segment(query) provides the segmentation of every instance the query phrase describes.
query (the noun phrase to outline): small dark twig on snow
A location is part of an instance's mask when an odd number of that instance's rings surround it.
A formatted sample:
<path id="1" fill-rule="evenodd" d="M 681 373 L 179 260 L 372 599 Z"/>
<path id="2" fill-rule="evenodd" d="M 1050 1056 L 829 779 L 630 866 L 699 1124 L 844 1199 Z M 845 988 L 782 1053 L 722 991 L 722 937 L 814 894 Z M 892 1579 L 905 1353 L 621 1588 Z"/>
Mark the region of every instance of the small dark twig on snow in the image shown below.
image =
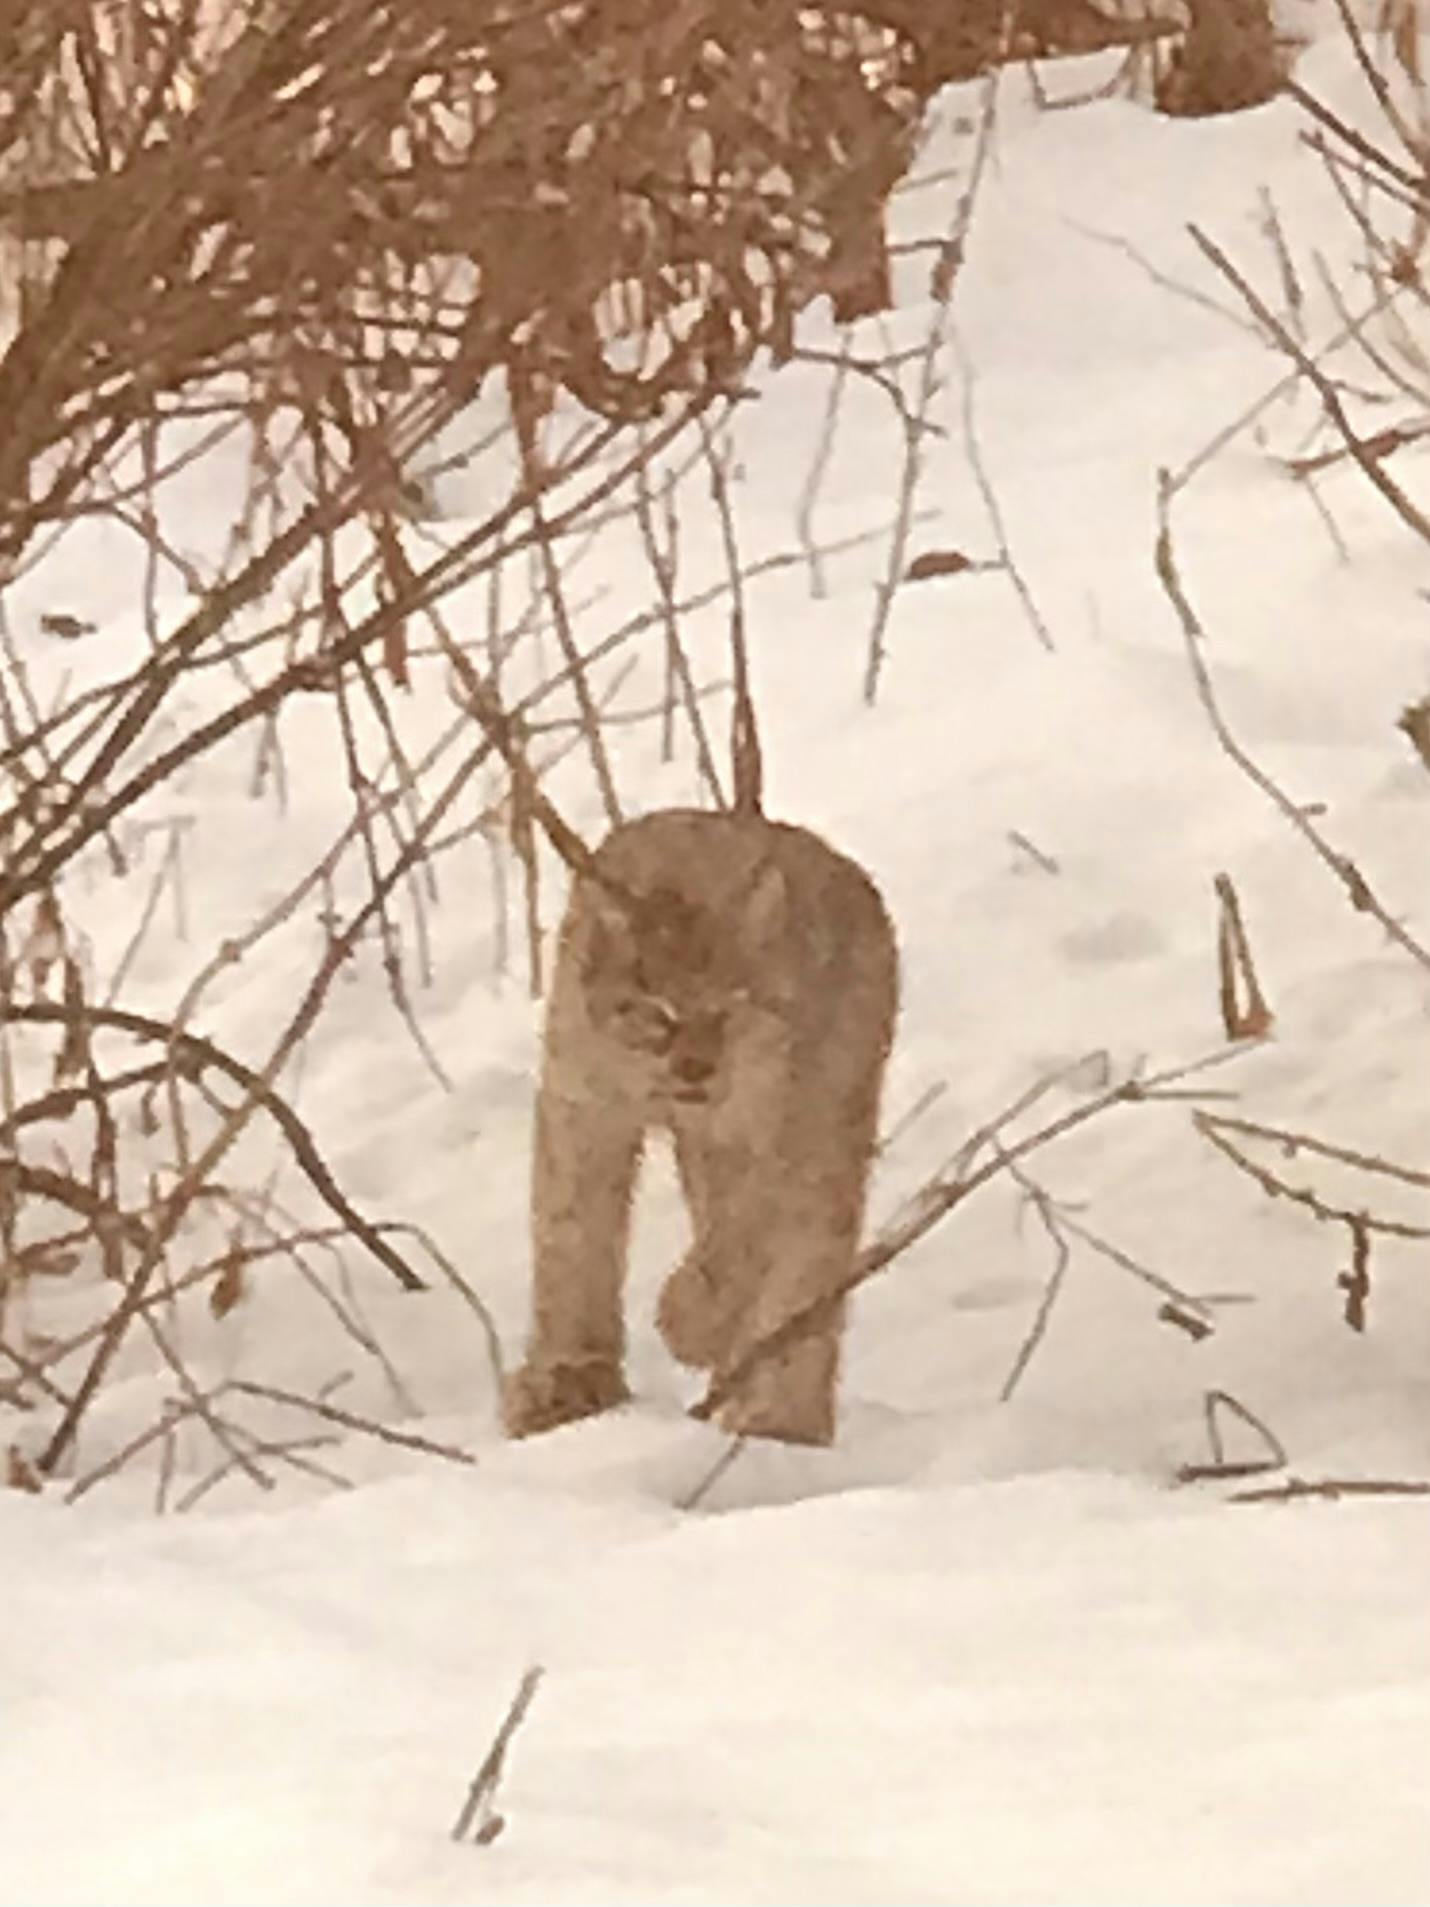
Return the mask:
<path id="1" fill-rule="evenodd" d="M 502 1833 L 506 1824 L 494 1805 L 510 1745 L 528 1710 L 545 1671 L 538 1664 L 525 1670 L 508 1710 L 470 1785 L 468 1792 L 451 1831 L 451 1839 L 460 1842 L 470 1838 L 479 1845 L 488 1845 Z"/>

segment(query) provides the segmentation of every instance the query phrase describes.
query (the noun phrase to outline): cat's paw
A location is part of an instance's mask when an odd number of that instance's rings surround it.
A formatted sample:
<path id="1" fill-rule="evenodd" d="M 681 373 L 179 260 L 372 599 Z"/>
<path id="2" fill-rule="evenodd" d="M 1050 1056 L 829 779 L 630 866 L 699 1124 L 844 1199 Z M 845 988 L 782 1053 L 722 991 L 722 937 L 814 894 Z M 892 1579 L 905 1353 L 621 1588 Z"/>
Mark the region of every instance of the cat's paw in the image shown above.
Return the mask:
<path id="1" fill-rule="evenodd" d="M 809 1338 L 759 1361 L 717 1410 L 717 1422 L 728 1434 L 810 1446 L 828 1446 L 835 1439 L 838 1342 L 827 1337 Z"/>
<path id="2" fill-rule="evenodd" d="M 718 1411 L 717 1418 L 720 1428 L 732 1436 L 747 1438 L 757 1437 L 789 1444 L 819 1447 L 828 1447 L 834 1441 L 835 1423 L 833 1409 L 824 1405 L 799 1406 L 790 1401 L 749 1401 L 733 1398 Z"/>
<path id="3" fill-rule="evenodd" d="M 629 1401 L 630 1393 L 619 1363 L 589 1359 L 569 1362 L 530 1361 L 505 1381 L 502 1413 L 507 1436 L 523 1438 L 601 1413 Z"/>
<path id="4" fill-rule="evenodd" d="M 728 1306 L 721 1305 L 700 1260 L 687 1257 L 665 1281 L 659 1297 L 656 1314 L 656 1327 L 674 1359 L 693 1369 L 712 1370 L 726 1360 L 732 1325 Z"/>

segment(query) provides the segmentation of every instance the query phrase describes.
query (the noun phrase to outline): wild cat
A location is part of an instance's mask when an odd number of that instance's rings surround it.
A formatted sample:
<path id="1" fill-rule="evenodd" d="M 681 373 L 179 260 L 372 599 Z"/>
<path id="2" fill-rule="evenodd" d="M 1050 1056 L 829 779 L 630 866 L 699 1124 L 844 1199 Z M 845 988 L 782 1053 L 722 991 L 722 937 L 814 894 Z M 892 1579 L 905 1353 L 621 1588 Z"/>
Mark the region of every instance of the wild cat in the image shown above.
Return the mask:
<path id="1" fill-rule="evenodd" d="M 506 1428 L 521 1437 L 605 1410 L 627 1399 L 623 1294 L 633 1191 L 641 1150 L 651 1131 L 669 1131 L 692 1224 L 692 1247 L 662 1288 L 657 1325 L 674 1356 L 719 1378 L 783 1322 L 848 1278 L 858 1246 L 899 986 L 894 932 L 876 886 L 864 871 L 808 830 L 768 820 L 748 801 L 734 812 L 663 810 L 617 827 L 577 875 L 561 930 L 547 1016 L 536 1116 L 532 1191 L 533 1321 L 526 1361 L 506 1388 Z M 833 1439 L 843 1303 L 818 1313 L 810 1329 L 752 1366 L 720 1410 L 729 1432 L 821 1445 Z"/>

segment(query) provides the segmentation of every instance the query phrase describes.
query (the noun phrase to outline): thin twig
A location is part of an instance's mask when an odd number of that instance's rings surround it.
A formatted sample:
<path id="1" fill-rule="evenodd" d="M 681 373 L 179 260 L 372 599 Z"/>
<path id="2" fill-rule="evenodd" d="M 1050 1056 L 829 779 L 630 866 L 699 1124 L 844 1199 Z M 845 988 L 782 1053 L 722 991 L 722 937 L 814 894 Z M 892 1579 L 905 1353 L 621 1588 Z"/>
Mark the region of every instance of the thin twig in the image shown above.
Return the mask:
<path id="1" fill-rule="evenodd" d="M 399 1430 L 375 1420 L 283 1388 L 247 1380 L 233 1379 L 228 1386 L 232 1391 L 309 1412 L 342 1427 L 393 1445 L 469 1466 L 475 1466 L 477 1460 L 474 1455 L 458 1446 L 439 1442 L 416 1433 Z"/>
<path id="2" fill-rule="evenodd" d="M 1204 1114 L 1203 1118 L 1221 1130 L 1263 1139 L 1277 1146 L 1290 1155 L 1303 1151 L 1373 1174 L 1383 1175 L 1417 1188 L 1430 1190 L 1430 1172 L 1406 1166 L 1378 1155 L 1335 1144 L 1310 1133 L 1223 1114 Z"/>
<path id="3" fill-rule="evenodd" d="M 1071 1251 L 1046 1192 L 1025 1178 L 1020 1178 L 1053 1248 L 1053 1263 L 1032 1321 L 999 1393 L 1001 1402 L 1008 1402 L 1014 1394 L 1033 1357 L 1043 1341 L 1054 1306 L 1061 1291 L 1071 1260 Z"/>
<path id="4" fill-rule="evenodd" d="M 1392 1237 L 1413 1240 L 1430 1239 L 1430 1227 L 1374 1216 L 1358 1208 L 1334 1204 L 1308 1187 L 1292 1185 L 1279 1174 L 1248 1156 L 1227 1134 L 1236 1128 L 1199 1108 L 1191 1115 L 1196 1129 L 1229 1161 L 1253 1179 L 1271 1199 L 1282 1197 L 1309 1210 L 1317 1219 Z M 1245 1130 L 1270 1138 L 1278 1137 L 1273 1131 L 1247 1126 Z"/>
<path id="5" fill-rule="evenodd" d="M 1332 1501 L 1354 1498 L 1430 1497 L 1430 1481 L 1356 1478 L 1308 1480 L 1294 1477 L 1281 1484 L 1233 1493 L 1227 1500 L 1236 1503 L 1267 1503 L 1316 1499 Z"/>
<path id="6" fill-rule="evenodd" d="M 914 507 L 923 471 L 924 441 L 932 407 L 940 386 L 942 357 L 951 319 L 951 301 L 965 253 L 982 181 L 992 148 L 998 93 L 998 75 L 990 73 L 984 85 L 976 140 L 966 184 L 940 248 L 931 283 L 932 310 L 917 365 L 914 397 L 907 415 L 900 414 L 904 438 L 896 517 L 884 576 L 876 591 L 875 612 L 870 631 L 863 687 L 864 701 L 871 706 L 877 697 L 895 594 L 905 576 Z"/>
<path id="7" fill-rule="evenodd" d="M 1205 1418 L 1209 1443 L 1216 1464 L 1224 1466 L 1226 1462 L 1225 1449 L 1217 1412 L 1224 1411 L 1236 1417 L 1261 1438 L 1268 1450 L 1271 1465 L 1283 1469 L 1289 1461 L 1288 1452 L 1279 1438 L 1263 1420 L 1238 1399 L 1220 1388 L 1207 1391 L 1204 1401 Z"/>
<path id="8" fill-rule="evenodd" d="M 849 337 L 846 332 L 841 334 L 840 347 L 826 393 L 819 432 L 813 457 L 802 486 L 795 513 L 796 532 L 808 567 L 810 595 L 821 601 L 827 594 L 826 572 L 814 539 L 814 512 L 833 454 L 841 407 L 841 400 L 850 369 Z"/>
<path id="9" fill-rule="evenodd" d="M 969 467 L 983 504 L 997 547 L 997 566 L 1006 573 L 1036 638 L 1047 651 L 1054 651 L 1056 644 L 1011 549 L 1004 516 L 984 461 L 976 420 L 976 384 L 974 368 L 964 348 L 956 326 L 950 325 L 949 336 L 961 379 L 963 439 Z"/>
<path id="10" fill-rule="evenodd" d="M 676 1507 L 687 1512 L 695 1509 L 707 1498 L 717 1482 L 727 1474 L 747 1446 L 748 1439 L 741 1436 L 732 1438 L 714 1461 L 685 1496 L 677 1500 Z"/>
<path id="11" fill-rule="evenodd" d="M 524 1671 L 509 1707 L 469 1786 L 469 1790 L 451 1830 L 451 1839 L 460 1843 L 470 1836 L 479 1845 L 491 1844 L 505 1828 L 505 1822 L 494 1806 L 511 1742 L 525 1717 L 544 1674 L 543 1666 L 535 1665 Z"/>

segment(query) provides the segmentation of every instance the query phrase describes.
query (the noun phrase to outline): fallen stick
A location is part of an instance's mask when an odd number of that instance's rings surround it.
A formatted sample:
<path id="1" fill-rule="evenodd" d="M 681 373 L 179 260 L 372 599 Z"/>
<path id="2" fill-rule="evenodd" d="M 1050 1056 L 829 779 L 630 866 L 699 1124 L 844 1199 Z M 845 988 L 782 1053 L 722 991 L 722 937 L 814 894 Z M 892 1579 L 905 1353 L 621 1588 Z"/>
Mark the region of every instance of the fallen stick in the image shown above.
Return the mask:
<path id="1" fill-rule="evenodd" d="M 510 1745 L 527 1712 L 545 1670 L 539 1664 L 524 1671 L 512 1701 L 475 1775 L 451 1832 L 451 1839 L 460 1842 L 470 1837 L 477 1845 L 488 1845 L 500 1835 L 506 1824 L 494 1805 Z"/>

